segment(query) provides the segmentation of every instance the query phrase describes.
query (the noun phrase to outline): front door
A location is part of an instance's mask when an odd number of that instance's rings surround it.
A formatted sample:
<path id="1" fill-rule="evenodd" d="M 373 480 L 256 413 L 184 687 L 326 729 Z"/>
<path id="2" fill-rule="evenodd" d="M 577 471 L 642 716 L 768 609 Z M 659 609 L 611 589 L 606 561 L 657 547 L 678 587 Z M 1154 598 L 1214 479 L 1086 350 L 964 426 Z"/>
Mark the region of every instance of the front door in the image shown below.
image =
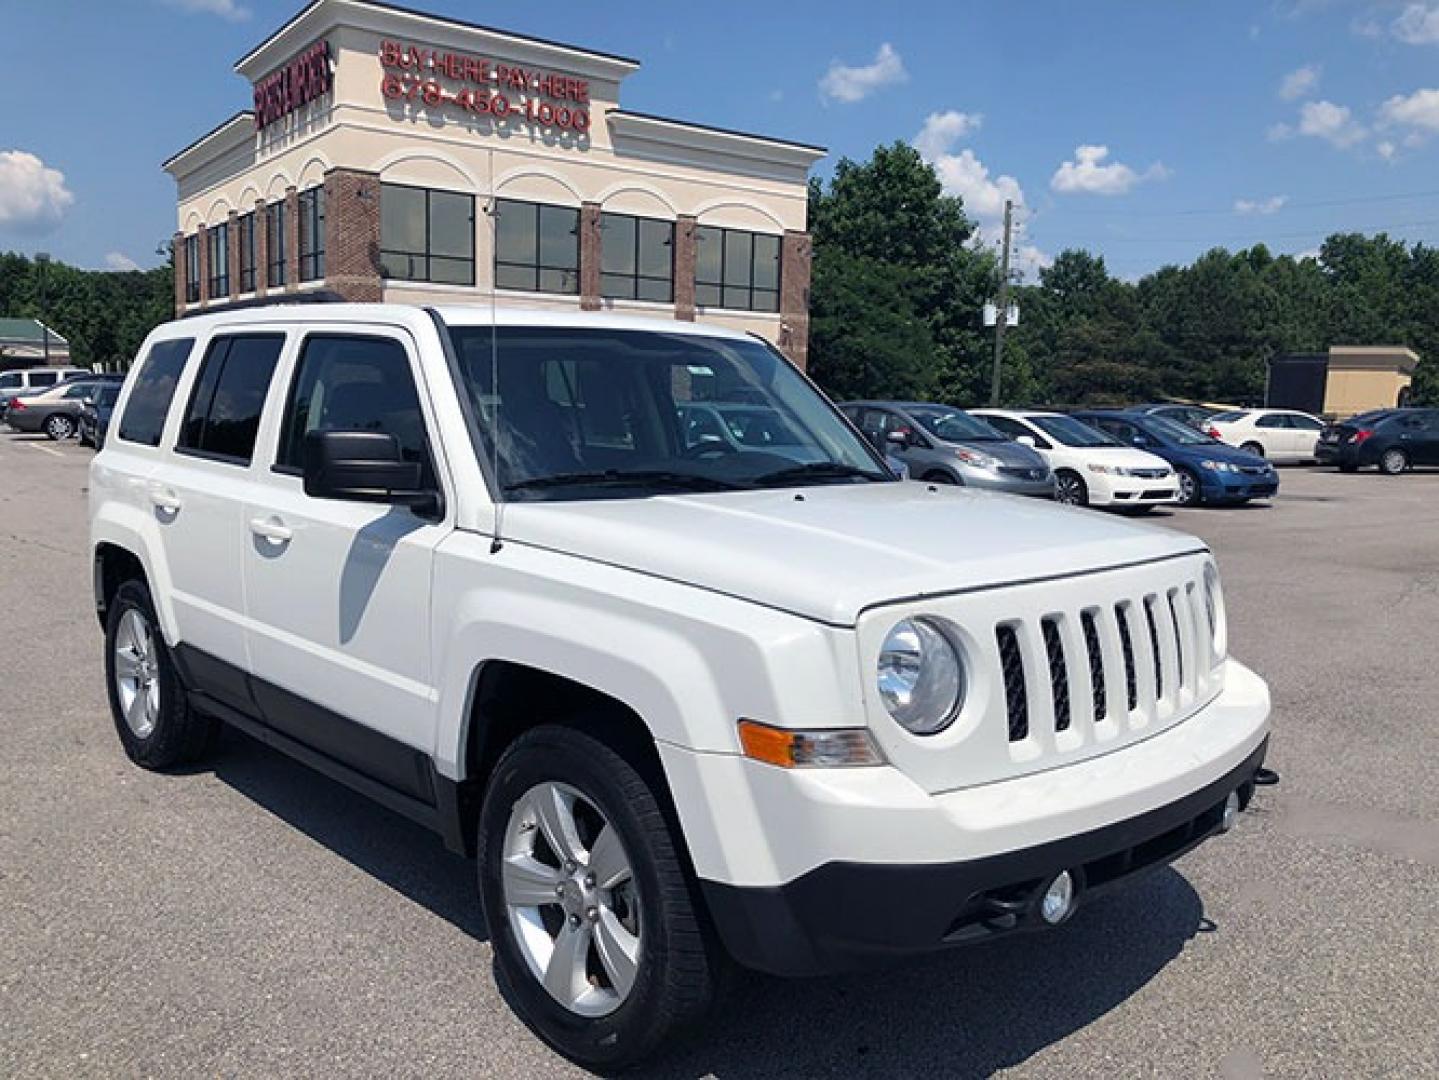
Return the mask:
<path id="1" fill-rule="evenodd" d="M 284 409 L 272 437 L 272 468 L 245 511 L 244 574 L 255 694 L 267 723 L 300 742 L 407 795 L 427 801 L 432 797 L 426 759 L 434 747 L 437 696 L 430 641 L 431 575 L 434 548 L 451 527 L 398 506 L 313 498 L 304 493 L 302 472 L 305 435 L 326 430 L 384 431 L 396 436 L 406 459 L 422 462 L 426 485 L 437 483 L 417 377 L 414 343 L 404 331 L 366 328 L 365 333 L 314 331 L 302 338 L 289 376 Z"/>

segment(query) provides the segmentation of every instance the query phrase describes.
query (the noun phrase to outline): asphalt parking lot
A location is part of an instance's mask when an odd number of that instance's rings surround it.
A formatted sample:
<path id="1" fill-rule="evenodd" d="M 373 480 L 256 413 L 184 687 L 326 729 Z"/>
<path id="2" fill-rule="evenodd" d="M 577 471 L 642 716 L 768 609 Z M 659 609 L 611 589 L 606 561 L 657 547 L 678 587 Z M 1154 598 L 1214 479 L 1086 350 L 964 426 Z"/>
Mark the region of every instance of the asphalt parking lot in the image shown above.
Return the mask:
<path id="1" fill-rule="evenodd" d="M 1214 548 L 1224 574 L 1233 652 L 1269 679 L 1276 707 L 1271 762 L 1284 782 L 1260 793 L 1238 830 L 1080 913 L 1062 930 L 970 948 L 897 970 L 795 984 L 751 978 L 694 1042 L 650 1072 L 658 1077 L 745 1076 L 1342 1077 L 1439 1076 L 1439 472 L 1395 478 L 1287 468 L 1274 505 L 1154 514 L 1153 523 L 1200 533 Z M 418 828 L 233 732 L 207 766 L 174 776 L 139 772 L 123 758 L 106 709 L 86 550 L 86 449 L 0 433 L 0 862 L 0 1076 L 330 1075 L 548 1077 L 574 1072 L 521 1028 L 495 990 L 469 866 Z"/>

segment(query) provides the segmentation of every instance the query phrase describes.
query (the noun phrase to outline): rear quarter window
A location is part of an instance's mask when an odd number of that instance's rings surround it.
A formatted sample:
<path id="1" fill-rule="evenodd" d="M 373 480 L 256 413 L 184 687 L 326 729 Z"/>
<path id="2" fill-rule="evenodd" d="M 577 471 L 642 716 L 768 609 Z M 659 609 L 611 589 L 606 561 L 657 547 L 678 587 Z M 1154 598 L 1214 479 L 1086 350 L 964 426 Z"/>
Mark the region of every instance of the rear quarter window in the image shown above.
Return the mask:
<path id="1" fill-rule="evenodd" d="M 118 437 L 122 440 L 158 448 L 177 384 L 194 344 L 194 339 L 185 338 L 157 342 L 142 362 L 118 429 Z"/>

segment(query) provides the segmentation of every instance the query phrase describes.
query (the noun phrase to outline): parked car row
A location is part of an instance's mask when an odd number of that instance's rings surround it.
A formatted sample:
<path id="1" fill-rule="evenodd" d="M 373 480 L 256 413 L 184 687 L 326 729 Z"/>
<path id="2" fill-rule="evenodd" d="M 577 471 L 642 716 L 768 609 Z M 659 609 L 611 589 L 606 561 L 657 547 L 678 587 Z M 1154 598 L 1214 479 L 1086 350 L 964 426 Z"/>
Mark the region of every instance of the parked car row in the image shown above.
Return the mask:
<path id="1" fill-rule="evenodd" d="M 101 394 L 106 389 L 117 392 L 125 377 L 120 374 L 99 374 L 76 369 L 53 369 L 7 372 L 0 376 L 0 380 L 10 380 L 11 385 L 0 400 L 0 420 L 19 433 L 42 433 L 57 441 L 67 439 L 81 432 L 85 425 L 85 414 L 88 409 L 97 413 Z M 99 433 L 101 427 L 97 415 L 90 421 L 90 430 Z M 112 406 L 115 398 L 111 392 L 108 405 Z"/>

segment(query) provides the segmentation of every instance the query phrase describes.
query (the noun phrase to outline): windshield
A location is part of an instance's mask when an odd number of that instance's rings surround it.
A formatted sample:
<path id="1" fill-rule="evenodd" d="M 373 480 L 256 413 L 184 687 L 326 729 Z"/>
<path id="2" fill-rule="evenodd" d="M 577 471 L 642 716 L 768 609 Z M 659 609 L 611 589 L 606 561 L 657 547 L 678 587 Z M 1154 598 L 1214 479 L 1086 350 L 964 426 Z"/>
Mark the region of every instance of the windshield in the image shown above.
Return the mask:
<path id="1" fill-rule="evenodd" d="M 1163 416 L 1151 416 L 1146 418 L 1141 427 L 1164 441 L 1180 445 L 1208 445 L 1217 442 L 1213 438 L 1187 425 Z"/>
<path id="2" fill-rule="evenodd" d="M 451 328 L 462 381 L 480 427 L 479 440 L 507 498 L 553 500 L 639 497 L 683 491 L 713 491 L 823 483 L 861 483 L 893 480 L 887 468 L 790 363 L 762 342 L 685 334 L 602 328 L 510 327 L 459 327 Z"/>
<path id="3" fill-rule="evenodd" d="M 983 420 L 956 409 L 939 407 L 907 407 L 905 411 L 917 421 L 929 434 L 942 441 L 960 442 L 1006 441 L 1006 437 Z"/>
<path id="4" fill-rule="evenodd" d="M 1028 416 L 1028 421 L 1059 443 L 1073 447 L 1106 447 L 1123 445 L 1120 441 L 1101 431 L 1069 416 Z"/>

